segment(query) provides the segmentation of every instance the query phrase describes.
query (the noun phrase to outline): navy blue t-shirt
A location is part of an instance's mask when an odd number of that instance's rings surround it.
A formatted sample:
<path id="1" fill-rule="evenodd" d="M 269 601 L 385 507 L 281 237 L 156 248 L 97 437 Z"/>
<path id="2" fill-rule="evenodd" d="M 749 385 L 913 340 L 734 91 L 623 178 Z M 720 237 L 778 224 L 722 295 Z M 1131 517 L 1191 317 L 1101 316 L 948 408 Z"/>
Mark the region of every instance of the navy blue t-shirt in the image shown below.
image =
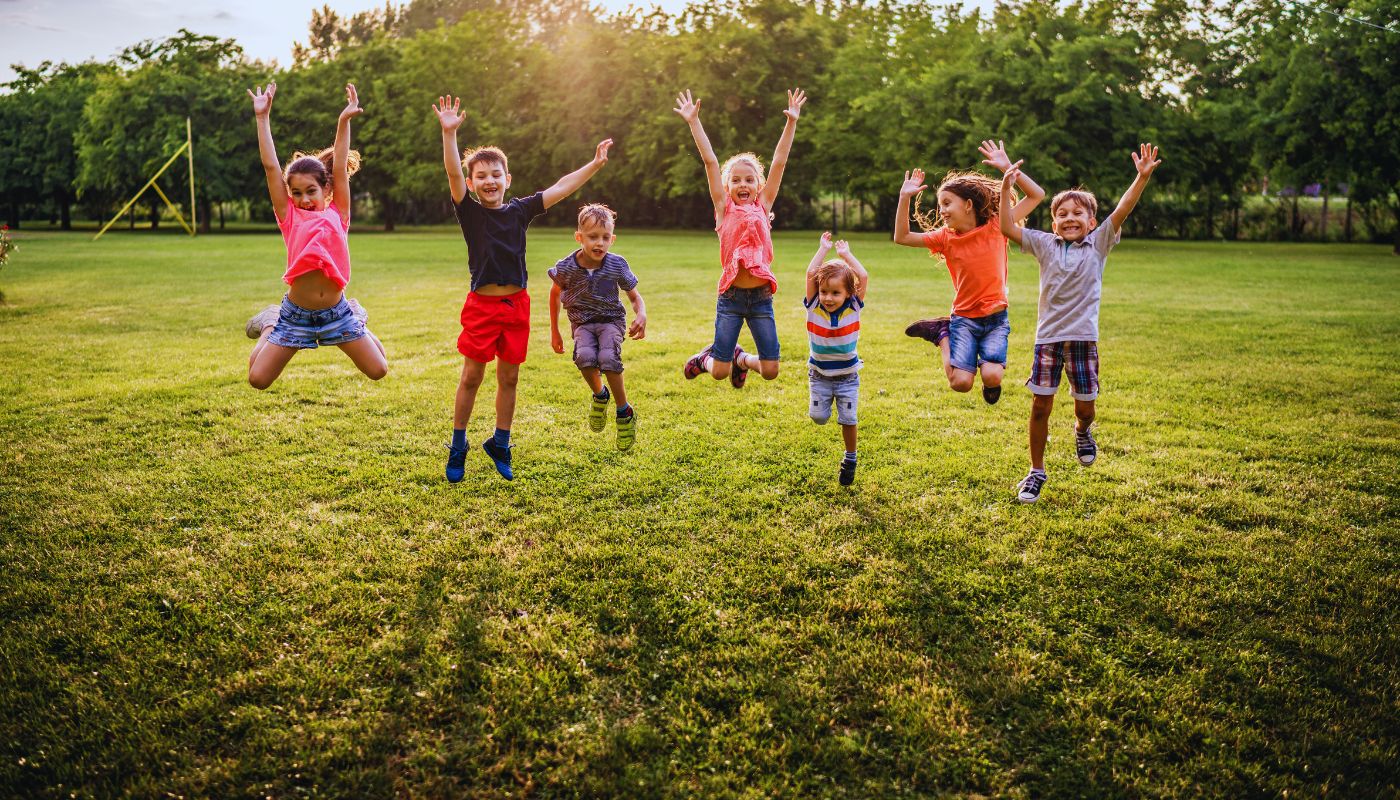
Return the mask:
<path id="1" fill-rule="evenodd" d="M 525 288 L 527 280 L 526 255 L 526 231 L 532 220 L 545 212 L 543 193 L 539 192 L 527 197 L 513 199 L 499 208 L 491 209 L 484 207 L 469 193 L 453 207 L 467 245 L 472 291 L 482 284 L 516 285 Z"/>

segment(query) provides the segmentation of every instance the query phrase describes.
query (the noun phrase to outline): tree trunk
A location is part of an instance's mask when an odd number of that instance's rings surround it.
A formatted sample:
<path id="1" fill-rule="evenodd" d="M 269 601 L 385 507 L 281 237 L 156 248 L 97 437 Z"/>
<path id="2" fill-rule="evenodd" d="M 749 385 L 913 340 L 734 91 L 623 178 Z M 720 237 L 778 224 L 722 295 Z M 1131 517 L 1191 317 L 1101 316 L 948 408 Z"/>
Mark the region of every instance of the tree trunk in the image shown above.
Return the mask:
<path id="1" fill-rule="evenodd" d="M 211 229 L 211 219 L 212 215 L 211 204 L 207 199 L 201 199 L 198 203 L 200 213 L 200 217 L 197 230 L 201 233 L 209 233 Z"/>
<path id="2" fill-rule="evenodd" d="M 1320 240 L 1325 242 L 1327 238 L 1328 219 L 1330 196 L 1330 187 L 1324 182 L 1323 189 L 1323 198 L 1322 215 L 1320 225 Z"/>
<path id="3" fill-rule="evenodd" d="M 150 229 L 153 231 L 158 230 L 160 219 L 160 209 L 159 205 L 152 203 L 150 207 L 149 219 L 150 221 Z"/>
<path id="4" fill-rule="evenodd" d="M 222 232 L 225 228 L 225 204 L 221 201 L 218 205 L 219 215 L 219 227 Z"/>
<path id="5" fill-rule="evenodd" d="M 1216 196 L 1213 191 L 1209 196 L 1206 214 L 1206 223 L 1205 238 L 1208 240 L 1214 240 L 1214 219 Z"/>
<path id="6" fill-rule="evenodd" d="M 59 200 L 60 214 L 60 226 L 62 231 L 69 231 L 72 229 L 71 222 L 71 200 L 66 194 Z"/>
<path id="7" fill-rule="evenodd" d="M 7 216 L 7 224 L 9 228 L 18 230 L 20 226 L 20 222 L 19 209 L 17 204 L 12 202 L 8 205 Z"/>
<path id="8" fill-rule="evenodd" d="M 1346 202 L 1344 233 L 1345 241 L 1351 243 L 1353 239 L 1352 195 L 1351 197 L 1350 187 L 1348 187 Z"/>
<path id="9" fill-rule="evenodd" d="M 394 232 L 397 220 L 397 203 L 391 199 L 386 197 L 379 203 L 381 216 L 385 232 Z"/>

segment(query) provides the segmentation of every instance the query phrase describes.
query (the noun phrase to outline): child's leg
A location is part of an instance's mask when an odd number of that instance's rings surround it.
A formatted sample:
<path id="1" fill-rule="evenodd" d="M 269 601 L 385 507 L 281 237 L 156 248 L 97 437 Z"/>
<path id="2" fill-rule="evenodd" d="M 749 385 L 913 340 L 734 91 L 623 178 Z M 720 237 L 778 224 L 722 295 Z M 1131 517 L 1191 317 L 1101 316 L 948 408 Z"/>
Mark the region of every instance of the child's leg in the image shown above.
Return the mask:
<path id="1" fill-rule="evenodd" d="M 1004 376 L 1004 365 L 988 361 L 981 364 L 980 371 L 983 385 L 986 387 L 1000 387 Z"/>
<path id="2" fill-rule="evenodd" d="M 509 431 L 512 425 L 517 397 L 517 387 L 520 368 L 520 364 L 512 364 L 503 360 L 498 360 L 497 369 L 498 386 L 496 400 L 496 428 Z"/>
<path id="3" fill-rule="evenodd" d="M 841 424 L 844 445 L 847 453 L 855 453 L 857 449 L 857 425 L 853 424 Z"/>
<path id="4" fill-rule="evenodd" d="M 627 409 L 628 403 L 622 377 L 623 367 L 621 356 L 622 343 L 626 334 L 624 323 L 620 321 L 597 325 L 597 350 L 596 355 L 599 368 L 606 380 L 618 410 Z"/>
<path id="5" fill-rule="evenodd" d="M 273 329 L 269 327 L 265 329 L 250 359 L 248 381 L 252 387 L 261 390 L 268 389 L 280 374 L 299 349 L 271 343 L 267 340 Z"/>
<path id="6" fill-rule="evenodd" d="M 1054 402 L 1054 395 L 1045 395 L 1035 394 L 1033 398 L 1029 427 L 1029 446 L 1032 469 L 1044 471 L 1044 454 L 1048 433 L 1048 425 Z"/>
<path id="7" fill-rule="evenodd" d="M 971 391 L 976 374 L 979 331 L 978 319 L 952 315 L 949 321 L 949 334 L 939 345 L 949 385 L 954 391 L 965 393 Z"/>
<path id="8" fill-rule="evenodd" d="M 983 318 L 983 331 L 978 343 L 978 354 L 981 360 L 979 366 L 984 387 L 1000 387 L 1007 358 L 1010 327 L 1008 314 L 1005 310 Z"/>
<path id="9" fill-rule="evenodd" d="M 758 362 L 757 367 L 761 376 L 766 380 L 773 380 L 778 376 L 780 364 L 780 349 L 773 308 L 772 295 L 767 289 L 763 289 L 759 298 L 752 303 L 747 321 L 758 352 Z"/>
<path id="10" fill-rule="evenodd" d="M 464 364 L 457 388 L 454 407 L 453 425 L 454 429 L 459 430 L 465 429 L 470 419 L 478 390 L 484 378 L 486 363 L 464 357 Z"/>
<path id="11" fill-rule="evenodd" d="M 599 371 L 596 367 L 589 367 L 580 369 L 580 373 L 591 391 L 595 396 L 603 390 L 603 381 Z"/>
<path id="12" fill-rule="evenodd" d="M 381 380 L 387 373 L 387 360 L 382 346 L 374 336 L 367 331 L 364 337 L 337 346 L 348 356 L 361 372 L 372 380 Z"/>
<path id="13" fill-rule="evenodd" d="M 628 406 L 628 402 L 623 380 L 623 375 L 619 372 L 604 372 L 603 375 L 606 379 L 608 386 L 616 405 L 617 409 L 623 409 Z"/>
<path id="14" fill-rule="evenodd" d="M 743 322 L 742 310 L 733 298 L 736 290 L 730 289 L 718 297 L 716 309 L 715 333 L 709 354 L 700 358 L 700 367 L 717 380 L 728 379 L 732 370 L 733 354 Z"/>
<path id="15" fill-rule="evenodd" d="M 1095 418 L 1095 400 L 1081 400 L 1075 399 L 1076 431 L 1081 433 L 1088 430 L 1093 423 Z"/>

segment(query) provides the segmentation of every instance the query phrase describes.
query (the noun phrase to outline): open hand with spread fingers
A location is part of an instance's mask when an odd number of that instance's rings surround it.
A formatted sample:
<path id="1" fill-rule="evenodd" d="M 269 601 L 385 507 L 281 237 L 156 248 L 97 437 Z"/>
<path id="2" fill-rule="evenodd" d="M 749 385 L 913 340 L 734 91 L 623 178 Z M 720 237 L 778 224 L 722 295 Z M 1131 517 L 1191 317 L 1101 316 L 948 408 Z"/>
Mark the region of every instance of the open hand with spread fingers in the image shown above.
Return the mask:
<path id="1" fill-rule="evenodd" d="M 433 110 L 437 116 L 443 131 L 455 132 L 465 119 L 465 115 L 461 113 L 461 97 L 454 98 L 449 94 L 444 96 L 440 96 L 437 103 L 433 105 Z"/>

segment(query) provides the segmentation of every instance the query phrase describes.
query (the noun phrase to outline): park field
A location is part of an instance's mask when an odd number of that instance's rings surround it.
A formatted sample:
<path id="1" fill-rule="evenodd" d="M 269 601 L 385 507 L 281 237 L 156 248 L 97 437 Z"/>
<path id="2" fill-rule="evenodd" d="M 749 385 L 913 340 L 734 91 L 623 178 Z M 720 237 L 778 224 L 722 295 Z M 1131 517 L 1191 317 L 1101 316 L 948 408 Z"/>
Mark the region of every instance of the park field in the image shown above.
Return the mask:
<path id="1" fill-rule="evenodd" d="M 514 429 L 517 481 L 502 481 L 476 446 L 461 485 L 442 477 L 459 359 L 453 347 L 468 273 L 461 236 L 448 230 L 352 236 L 353 290 L 390 355 L 389 377 L 371 383 L 333 348 L 299 354 L 268 392 L 247 386 L 245 318 L 279 296 L 284 250 L 277 235 L 23 234 L 0 289 L 0 797 L 782 797 L 1397 797 L 1400 787 L 1400 260 L 1381 247 L 1125 241 L 1110 258 L 1103 304 L 1097 465 L 1076 465 L 1067 393 L 1052 420 L 1047 487 L 1039 505 L 1017 505 L 1013 488 L 1026 471 L 1027 376 L 1035 321 L 1036 265 L 1017 253 L 1011 263 L 1012 335 L 1006 394 L 996 407 L 948 390 L 927 344 L 901 334 L 908 321 L 948 308 L 952 289 L 943 265 L 872 234 L 852 244 L 872 274 L 863 334 L 860 470 L 854 488 L 838 487 L 839 429 L 808 421 L 801 279 L 816 233 L 777 236 L 782 375 L 744 388 L 681 377 L 681 363 L 712 335 L 717 249 L 713 234 L 622 230 L 616 248 L 638 272 L 650 319 L 646 339 L 625 345 L 626 381 L 639 417 L 638 445 L 626 455 L 586 427 L 587 393 L 570 360 L 549 351 L 546 267 L 570 251 L 569 231 L 536 228 L 530 239 L 534 328 Z M 489 376 L 468 437 L 477 444 L 492 430 Z"/>

